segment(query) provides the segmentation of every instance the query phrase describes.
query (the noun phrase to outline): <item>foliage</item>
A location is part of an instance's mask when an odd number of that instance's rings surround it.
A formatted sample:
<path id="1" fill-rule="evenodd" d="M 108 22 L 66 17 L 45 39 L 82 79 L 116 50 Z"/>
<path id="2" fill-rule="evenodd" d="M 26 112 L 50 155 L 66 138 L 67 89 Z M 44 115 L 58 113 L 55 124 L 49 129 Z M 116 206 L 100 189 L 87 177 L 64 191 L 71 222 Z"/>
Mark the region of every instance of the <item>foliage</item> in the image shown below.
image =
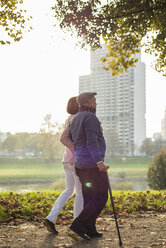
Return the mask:
<path id="1" fill-rule="evenodd" d="M 29 220 L 40 220 L 44 217 L 47 216 L 52 206 L 57 198 L 61 192 L 55 191 L 51 192 L 36 192 L 20 194 L 9 192 L 11 193 L 0 193 L 0 206 L 1 204 L 0 213 L 0 221 L 8 221 L 19 218 Z M 125 192 L 113 191 L 113 194 L 116 211 L 118 215 L 123 215 L 128 216 L 128 214 L 133 212 L 140 211 L 147 211 L 151 210 L 156 211 L 166 211 L 166 191 L 157 191 L 135 192 L 133 193 L 129 192 Z M 73 204 L 74 198 L 71 198 L 67 203 L 62 211 L 61 211 L 57 221 L 58 224 L 65 219 L 69 220 L 73 218 L 72 211 L 73 213 Z M 102 213 L 102 214 L 113 212 L 110 200 L 109 199 Z"/>
<path id="2" fill-rule="evenodd" d="M 155 153 L 157 153 L 161 151 L 162 150 L 166 150 L 166 140 L 165 140 L 161 138 L 157 138 L 159 139 L 155 139 L 154 142 L 154 149 Z"/>
<path id="3" fill-rule="evenodd" d="M 78 42 L 82 48 L 89 44 L 93 50 L 100 47 L 104 39 L 108 49 L 108 54 L 100 60 L 106 65 L 104 67 L 107 71 L 111 69 L 113 75 L 117 75 L 130 67 L 134 66 L 138 59 L 132 55 L 139 53 L 141 48 L 141 43 L 145 37 L 146 38 L 142 45 L 147 53 L 155 53 L 156 58 L 155 65 L 156 70 L 166 75 L 165 67 L 166 47 L 166 27 L 165 23 L 166 9 L 166 4 L 165 0 L 141 0 L 143 1 L 137 0 L 133 1 L 129 0 L 107 0 L 105 4 L 99 0 L 90 0 L 92 1 L 84 0 L 57 0 L 53 9 L 55 13 L 55 17 L 59 22 L 61 29 L 69 31 L 73 34 L 77 32 Z"/>
<path id="4" fill-rule="evenodd" d="M 16 134 L 8 136 L 4 141 L 2 144 L 2 148 L 5 149 L 6 149 L 10 152 L 13 152 L 19 149 L 23 156 L 23 153 L 28 152 L 39 153 L 40 151 L 38 147 L 39 139 L 39 134 L 35 133 L 16 133 Z"/>
<path id="5" fill-rule="evenodd" d="M 143 142 L 140 149 L 142 153 L 145 153 L 147 157 L 148 156 L 152 156 L 154 153 L 154 146 L 153 142 L 151 138 L 146 138 Z"/>
<path id="6" fill-rule="evenodd" d="M 55 190 L 53 191 L 58 190 L 62 191 L 65 190 L 65 178 L 64 177 L 62 178 L 58 178 L 55 182 L 51 184 L 49 188 L 51 189 L 49 190 Z"/>
<path id="7" fill-rule="evenodd" d="M 60 142 L 59 140 L 60 136 L 61 127 L 59 127 L 57 123 L 52 121 L 51 119 L 51 115 L 49 114 L 45 116 L 44 121 L 46 121 L 42 124 L 42 128 L 40 130 L 40 137 L 39 148 L 43 151 L 45 156 L 51 161 L 55 159 L 59 154 L 60 153 L 62 154 L 64 147 Z"/>
<path id="8" fill-rule="evenodd" d="M 2 150 L 3 149 L 2 144 L 3 146 L 3 141 L 9 136 L 11 136 L 11 133 L 10 132 L 4 133 L 0 131 L 0 150 Z"/>
<path id="9" fill-rule="evenodd" d="M 123 146 L 124 145 L 120 144 L 117 133 L 113 130 L 115 129 L 108 129 L 104 130 L 104 135 L 106 142 L 106 148 L 107 148 L 106 152 L 106 156 L 110 157 L 111 156 L 115 156 L 123 153 Z"/>
<path id="10" fill-rule="evenodd" d="M 44 119 L 45 122 L 43 123 L 39 133 L 17 133 L 13 135 L 8 136 L 2 143 L 2 148 L 8 150 L 9 152 L 13 152 L 18 156 L 25 156 L 29 153 L 34 156 L 39 156 L 44 155 L 48 160 L 52 161 L 61 156 L 61 158 L 64 150 L 64 146 L 59 141 L 61 133 L 62 126 L 60 126 L 56 123 L 52 122 L 51 117 L 51 115 L 47 115 Z"/>
<path id="11" fill-rule="evenodd" d="M 21 7 L 22 3 L 23 5 L 23 0 L 0 0 L 0 24 L 1 28 L 8 37 L 8 39 L 7 39 L 2 36 L 3 32 L 1 32 L 0 44 L 3 45 L 12 43 L 11 42 L 11 40 L 14 40 L 16 42 L 20 41 L 22 39 L 23 33 L 22 33 L 25 28 L 27 29 L 27 22 L 30 21 L 31 15 L 29 18 L 26 14 L 26 10 L 23 10 Z M 33 28 L 29 26 L 28 31 Z"/>
<path id="12" fill-rule="evenodd" d="M 21 144 L 20 149 L 24 150 L 24 151 L 28 150 L 26 151 L 36 151 L 36 152 L 38 151 L 37 147 L 38 139 L 38 134 L 36 133 L 17 133 L 16 135 L 20 141 Z"/>
<path id="13" fill-rule="evenodd" d="M 161 139 L 161 138 L 156 139 L 154 140 L 150 138 L 146 138 L 143 142 L 140 148 L 140 151 L 145 154 L 149 157 L 155 154 L 156 153 L 160 152 L 161 150 L 166 149 L 166 141 Z"/>
<path id="14" fill-rule="evenodd" d="M 14 135 L 10 135 L 12 136 L 8 136 L 4 141 L 2 144 L 2 148 L 5 149 L 6 149 L 10 152 L 14 151 L 15 149 L 19 149 L 21 144 L 20 143 L 18 137 Z"/>
<path id="15" fill-rule="evenodd" d="M 166 189 L 166 151 L 161 151 L 160 153 L 156 154 L 152 162 L 149 167 L 148 172 L 148 183 L 151 188 L 157 190 L 161 190 Z"/>

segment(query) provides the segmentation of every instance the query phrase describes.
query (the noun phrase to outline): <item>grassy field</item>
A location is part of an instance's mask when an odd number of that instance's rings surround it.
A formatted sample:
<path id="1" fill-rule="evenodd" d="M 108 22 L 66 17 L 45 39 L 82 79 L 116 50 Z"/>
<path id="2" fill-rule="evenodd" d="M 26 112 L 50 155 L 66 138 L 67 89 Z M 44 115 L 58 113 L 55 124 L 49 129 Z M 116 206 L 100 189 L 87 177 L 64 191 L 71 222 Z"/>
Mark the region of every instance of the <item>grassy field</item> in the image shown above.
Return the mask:
<path id="1" fill-rule="evenodd" d="M 25 165 L 11 164 L 5 164 L 1 165 L 0 163 L 0 177 L 17 178 L 22 178 L 20 177 L 27 178 L 44 178 L 61 177 L 63 173 L 63 168 L 61 164 L 29 164 Z"/>
<path id="2" fill-rule="evenodd" d="M 16 158 L 12 159 L 4 159 L 0 158 L 0 185 L 17 184 L 27 184 L 42 183 L 46 183 L 53 184 L 55 181 L 55 185 L 53 185 L 53 188 L 63 189 L 62 186 L 64 187 L 64 179 L 65 175 L 62 163 L 60 159 L 53 163 L 49 163 L 42 159 L 26 158 L 21 160 Z M 139 178 L 145 178 L 147 173 L 147 169 L 151 159 L 135 157 L 130 157 L 123 161 L 122 158 L 113 158 L 110 160 L 106 160 L 105 162 L 109 167 L 108 174 L 114 178 L 126 179 Z M 121 188 L 124 188 L 123 184 Z M 129 189 L 133 186 L 129 185 L 130 187 Z"/>
<path id="3" fill-rule="evenodd" d="M 63 166 L 61 161 L 57 161 L 54 163 L 48 163 L 41 161 L 37 163 L 32 160 L 31 162 L 31 160 L 23 159 L 22 161 L 18 160 L 18 163 L 16 159 L 14 164 L 13 163 L 5 161 L 6 163 L 2 161 L 0 161 L 0 178 L 54 178 L 63 177 L 64 175 Z M 121 161 L 123 160 L 119 158 L 114 158 L 110 161 L 106 160 L 106 164 L 110 166 L 109 170 L 109 174 L 115 176 L 124 173 L 128 176 L 142 176 L 146 175 L 148 166 L 149 162 L 150 164 L 151 159 L 144 158 L 140 158 L 134 157 L 136 158 L 127 158 L 125 162 Z"/>

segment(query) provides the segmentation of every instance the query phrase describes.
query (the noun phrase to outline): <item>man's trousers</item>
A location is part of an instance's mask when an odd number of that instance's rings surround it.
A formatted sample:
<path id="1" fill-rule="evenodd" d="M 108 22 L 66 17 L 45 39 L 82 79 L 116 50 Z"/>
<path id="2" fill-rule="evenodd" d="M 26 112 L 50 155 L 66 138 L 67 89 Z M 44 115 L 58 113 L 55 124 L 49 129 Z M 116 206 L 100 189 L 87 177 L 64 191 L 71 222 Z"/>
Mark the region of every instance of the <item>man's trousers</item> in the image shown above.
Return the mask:
<path id="1" fill-rule="evenodd" d="M 79 226 L 84 233 L 90 233 L 92 234 L 96 232 L 96 226 L 95 228 L 96 219 L 103 209 L 107 201 L 108 197 L 108 181 L 106 172 L 99 172 L 99 170 L 96 166 L 95 168 L 84 169 L 80 169 L 76 168 L 76 173 L 79 178 L 82 185 L 82 190 L 84 203 L 84 207 L 82 211 L 78 217 L 77 217 L 73 223 L 73 225 Z"/>

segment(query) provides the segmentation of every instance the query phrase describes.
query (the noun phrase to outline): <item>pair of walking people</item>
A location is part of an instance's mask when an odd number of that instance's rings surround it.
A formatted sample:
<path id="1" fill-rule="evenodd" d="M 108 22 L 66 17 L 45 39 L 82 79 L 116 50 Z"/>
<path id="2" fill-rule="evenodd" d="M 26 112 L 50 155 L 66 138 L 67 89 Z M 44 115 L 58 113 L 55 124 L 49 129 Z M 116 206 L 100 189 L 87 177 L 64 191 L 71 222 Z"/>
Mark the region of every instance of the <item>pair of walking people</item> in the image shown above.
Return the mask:
<path id="1" fill-rule="evenodd" d="M 105 142 L 100 123 L 95 114 L 96 112 L 96 103 L 95 92 L 85 92 L 76 97 L 70 98 L 67 107 L 67 111 L 70 115 L 65 124 L 65 128 L 61 136 L 61 142 L 66 146 L 63 161 L 66 177 L 66 189 L 58 198 L 52 208 L 44 223 L 48 230 L 56 234 L 58 233 L 55 228 L 56 218 L 66 202 L 74 193 L 74 186 L 76 189 L 76 195 L 74 205 L 74 220 L 69 228 L 78 235 L 85 239 L 89 239 L 102 236 L 102 234 L 96 231 L 96 220 L 107 202 L 108 193 L 107 167 L 104 163 L 104 159 L 106 147 Z"/>

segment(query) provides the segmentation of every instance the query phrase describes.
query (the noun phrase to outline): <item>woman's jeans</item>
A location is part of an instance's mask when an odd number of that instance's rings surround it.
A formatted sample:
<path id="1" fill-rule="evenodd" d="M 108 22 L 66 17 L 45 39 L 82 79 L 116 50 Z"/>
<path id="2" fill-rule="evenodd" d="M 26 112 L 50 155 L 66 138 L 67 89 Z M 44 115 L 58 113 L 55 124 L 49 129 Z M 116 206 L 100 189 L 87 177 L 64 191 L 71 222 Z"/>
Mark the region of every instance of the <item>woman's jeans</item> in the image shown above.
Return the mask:
<path id="1" fill-rule="evenodd" d="M 62 209 L 67 201 L 74 195 L 74 189 L 76 193 L 74 204 L 74 219 L 79 216 L 79 215 L 83 208 L 83 201 L 82 190 L 82 186 L 77 175 L 76 174 L 74 164 L 69 164 L 65 163 L 64 166 L 66 182 L 66 188 L 64 192 L 58 197 L 49 214 L 46 218 L 55 224 L 56 222 L 57 217 L 59 213 Z"/>

